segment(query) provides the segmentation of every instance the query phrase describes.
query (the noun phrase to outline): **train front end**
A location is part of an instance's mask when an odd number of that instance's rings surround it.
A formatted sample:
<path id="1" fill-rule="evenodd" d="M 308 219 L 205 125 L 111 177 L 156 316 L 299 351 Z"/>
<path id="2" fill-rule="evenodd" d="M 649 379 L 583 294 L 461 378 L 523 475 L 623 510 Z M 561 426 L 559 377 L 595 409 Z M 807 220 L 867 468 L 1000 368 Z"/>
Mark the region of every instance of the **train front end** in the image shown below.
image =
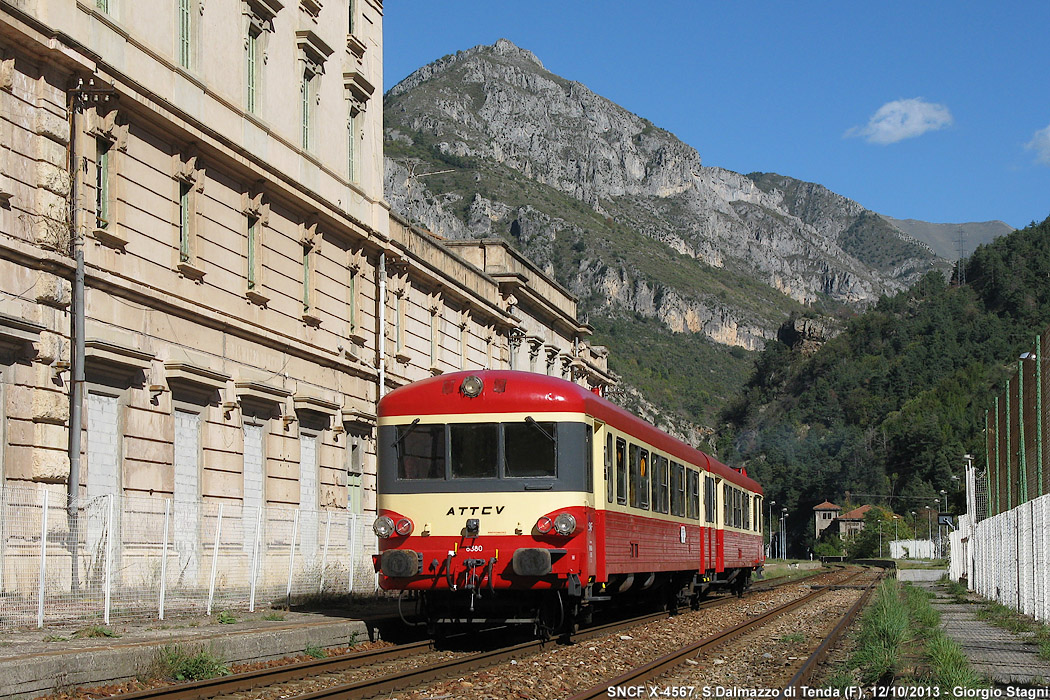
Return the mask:
<path id="1" fill-rule="evenodd" d="M 380 541 L 375 563 L 382 589 L 407 591 L 420 605 L 418 613 L 435 633 L 445 625 L 491 623 L 532 623 L 540 633 L 551 633 L 573 614 L 568 609 L 593 571 L 593 504 L 590 499 L 592 427 L 573 392 L 558 392 L 561 380 L 523 372 L 481 371 L 443 375 L 395 390 L 380 402 L 378 422 L 378 504 L 374 529 Z"/>

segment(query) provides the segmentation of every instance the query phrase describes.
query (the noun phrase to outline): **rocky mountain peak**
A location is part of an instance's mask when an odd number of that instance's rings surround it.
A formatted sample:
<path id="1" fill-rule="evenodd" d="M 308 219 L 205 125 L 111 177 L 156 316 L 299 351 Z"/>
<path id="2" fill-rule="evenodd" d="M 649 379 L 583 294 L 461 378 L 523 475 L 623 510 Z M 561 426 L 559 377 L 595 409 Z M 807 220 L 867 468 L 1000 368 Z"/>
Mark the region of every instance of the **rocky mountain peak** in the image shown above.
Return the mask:
<path id="1" fill-rule="evenodd" d="M 790 309 L 822 299 L 862 306 L 908 285 L 939 262 L 929 249 L 855 202 L 817 185 L 774 174 L 742 174 L 702 164 L 699 152 L 670 133 L 576 83 L 549 72 L 535 55 L 503 38 L 491 46 L 478 46 L 443 58 L 418 70 L 388 92 L 385 107 L 388 146 L 387 195 L 392 205 L 442 235 L 453 237 L 500 235 L 509 239 L 577 294 L 585 311 L 602 314 L 634 313 L 657 318 L 675 332 L 704 332 L 717 342 L 755 348 L 774 335 Z M 420 168 L 455 171 L 421 181 L 410 176 Z M 760 286 L 743 296 L 744 278 Z"/>

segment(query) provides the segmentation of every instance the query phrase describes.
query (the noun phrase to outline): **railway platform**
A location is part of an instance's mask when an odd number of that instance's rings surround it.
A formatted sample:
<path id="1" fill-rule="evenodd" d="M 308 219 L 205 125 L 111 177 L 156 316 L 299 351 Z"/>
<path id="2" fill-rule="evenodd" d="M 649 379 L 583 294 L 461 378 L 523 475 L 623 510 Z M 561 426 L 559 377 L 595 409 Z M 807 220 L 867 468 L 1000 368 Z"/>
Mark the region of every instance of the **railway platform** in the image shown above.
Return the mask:
<path id="1" fill-rule="evenodd" d="M 365 605 L 319 612 L 275 612 L 235 613 L 236 621 L 229 617 L 181 617 L 160 621 L 122 622 L 105 628 L 116 636 L 76 637 L 86 628 L 54 628 L 9 630 L 0 635 L 0 700 L 20 700 L 48 695 L 77 688 L 115 684 L 134 679 L 147 670 L 163 647 L 174 645 L 191 652 L 204 647 L 230 665 L 301 655 L 308 649 L 352 646 L 357 643 L 383 638 L 390 634 L 392 618 L 397 616 L 395 600 L 378 600 Z"/>
<path id="2" fill-rule="evenodd" d="M 974 670 L 990 679 L 997 686 L 1043 687 L 1050 684 L 1050 662 L 1040 657 L 1038 644 L 977 618 L 976 606 L 956 602 L 933 580 L 912 579 L 915 585 L 923 587 L 935 595 L 930 604 L 940 613 L 942 631 L 959 644 Z"/>

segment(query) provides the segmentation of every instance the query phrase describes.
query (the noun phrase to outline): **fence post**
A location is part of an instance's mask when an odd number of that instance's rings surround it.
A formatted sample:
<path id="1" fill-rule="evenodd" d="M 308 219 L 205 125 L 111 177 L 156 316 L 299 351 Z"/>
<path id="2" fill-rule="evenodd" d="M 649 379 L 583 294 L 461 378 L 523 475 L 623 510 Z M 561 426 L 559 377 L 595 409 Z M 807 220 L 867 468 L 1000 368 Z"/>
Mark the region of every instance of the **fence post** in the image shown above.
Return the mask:
<path id="1" fill-rule="evenodd" d="M 165 516 L 163 530 L 163 545 L 161 557 L 161 574 L 159 604 L 159 619 L 164 620 L 166 590 L 167 556 L 169 537 L 171 499 L 165 499 Z"/>
<path id="2" fill-rule="evenodd" d="M 223 512 L 223 504 L 220 503 L 218 509 L 213 548 L 212 566 L 211 569 L 207 610 L 208 615 L 212 615 L 212 610 L 217 569 L 218 556 L 221 532 L 221 528 Z"/>
<path id="3" fill-rule="evenodd" d="M 286 592 L 286 600 L 289 610 L 291 606 L 291 596 L 294 567 L 294 563 L 295 545 L 298 533 L 298 527 L 300 510 L 296 509 L 294 513 L 293 528 L 289 557 L 288 576 Z"/>
<path id="4" fill-rule="evenodd" d="M 1036 335 L 1036 365 L 1035 369 L 1036 377 L 1035 381 L 1036 387 L 1036 466 L 1037 496 L 1043 496 L 1043 442 L 1042 411 L 1042 381 L 1041 377 L 1042 347 L 1041 336 Z"/>
<path id="5" fill-rule="evenodd" d="M 46 552 L 48 520 L 48 509 L 49 493 L 46 489 L 42 491 L 41 537 L 40 538 L 40 564 L 38 590 L 38 599 L 37 624 L 38 628 L 42 628 L 44 621 L 44 614 L 46 579 Z"/>
<path id="6" fill-rule="evenodd" d="M 113 567 L 112 556 L 112 548 L 114 535 L 113 531 L 114 527 L 114 494 L 107 494 L 108 506 L 106 536 L 105 573 L 104 608 L 104 624 L 110 625 L 111 598 L 112 588 L 112 571 Z"/>
<path id="7" fill-rule="evenodd" d="M 356 567 L 356 560 L 355 556 L 358 513 L 351 513 L 351 523 L 349 549 L 349 570 L 348 593 L 352 595 L 354 590 L 354 582 Z"/>
<path id="8" fill-rule="evenodd" d="M 1028 500 L 1027 470 L 1027 459 L 1025 443 L 1025 437 L 1024 382 L 1024 360 L 1018 360 L 1018 405 L 1017 409 L 1019 426 L 1018 432 L 1019 448 L 1019 491 L 1018 506 Z"/>
<path id="9" fill-rule="evenodd" d="M 328 509 L 327 514 L 325 536 L 319 579 L 318 595 L 320 596 L 323 592 L 324 579 L 327 562 L 332 511 Z"/>
<path id="10" fill-rule="evenodd" d="M 1012 465 L 1014 454 L 1012 449 L 1011 432 L 1011 380 L 1009 378 L 1006 384 L 1006 444 L 1007 448 L 1006 463 L 1006 511 L 1013 509 L 1013 488 L 1011 474 Z"/>
<path id="11" fill-rule="evenodd" d="M 262 520 L 263 506 L 259 505 L 257 512 L 257 519 L 252 554 L 250 591 L 249 612 L 255 612 L 255 603 L 259 553 L 260 547 L 261 525 Z"/>
<path id="12" fill-rule="evenodd" d="M 995 510 L 995 514 L 1002 512 L 1000 497 L 1000 470 L 1001 466 L 1000 457 L 1000 441 L 999 432 L 1001 428 L 999 421 L 999 398 L 997 395 L 994 400 L 995 422 L 996 426 L 995 435 L 995 477 L 994 481 L 995 487 L 994 494 Z"/>

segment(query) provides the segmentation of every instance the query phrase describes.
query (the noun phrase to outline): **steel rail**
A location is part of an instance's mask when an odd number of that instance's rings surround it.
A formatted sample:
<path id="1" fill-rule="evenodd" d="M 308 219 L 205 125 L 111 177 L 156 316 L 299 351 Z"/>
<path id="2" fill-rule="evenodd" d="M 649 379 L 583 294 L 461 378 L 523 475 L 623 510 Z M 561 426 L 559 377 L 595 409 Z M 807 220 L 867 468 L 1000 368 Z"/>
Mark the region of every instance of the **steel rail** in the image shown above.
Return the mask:
<path id="1" fill-rule="evenodd" d="M 568 700 L 594 700 L 609 696 L 609 687 L 638 685 L 647 680 L 660 675 L 667 670 L 683 663 L 686 658 L 719 646 L 751 630 L 807 604 L 827 593 L 829 589 L 823 588 L 812 592 L 735 626 L 718 632 L 696 643 L 690 644 L 614 678 L 571 696 Z M 854 578 L 863 572 L 857 572 L 848 578 Z"/>
<path id="2" fill-rule="evenodd" d="M 113 696 L 122 700 L 153 700 L 157 698 L 168 700 L 195 700 L 246 691 L 260 687 L 302 679 L 308 677 L 414 655 L 432 649 L 432 641 L 424 641 L 290 664 L 251 671 L 210 679 L 160 687 Z"/>
<path id="3" fill-rule="evenodd" d="M 825 659 L 832 647 L 836 643 L 859 613 L 867 604 L 874 592 L 876 586 L 885 578 L 885 572 L 881 572 L 875 579 L 870 582 L 858 600 L 850 608 L 831 631 L 808 657 L 801 667 L 779 693 L 774 697 L 778 698 L 789 697 L 798 697 L 797 690 L 808 683 L 819 664 Z"/>
<path id="4" fill-rule="evenodd" d="M 350 669 L 413 655 L 433 649 L 433 642 L 428 640 L 413 643 L 250 671 L 217 678 L 158 687 L 114 696 L 114 700 L 199 700 L 249 691 L 253 689 Z M 444 662 L 429 669 L 420 669 L 404 677 L 395 674 L 357 683 L 338 686 L 303 697 L 364 697 L 442 678 L 455 673 L 457 663 L 472 669 L 536 651 L 554 642 L 550 640 L 532 640 L 517 645 Z M 581 630 L 570 636 L 575 641 L 583 641 L 669 617 L 665 610 Z M 829 572 L 822 571 L 800 578 L 752 587 L 752 591 L 758 592 L 798 583 Z M 698 609 L 707 609 L 727 604 L 736 599 L 728 596 L 704 601 Z M 338 695 L 341 688 L 349 694 Z"/>

